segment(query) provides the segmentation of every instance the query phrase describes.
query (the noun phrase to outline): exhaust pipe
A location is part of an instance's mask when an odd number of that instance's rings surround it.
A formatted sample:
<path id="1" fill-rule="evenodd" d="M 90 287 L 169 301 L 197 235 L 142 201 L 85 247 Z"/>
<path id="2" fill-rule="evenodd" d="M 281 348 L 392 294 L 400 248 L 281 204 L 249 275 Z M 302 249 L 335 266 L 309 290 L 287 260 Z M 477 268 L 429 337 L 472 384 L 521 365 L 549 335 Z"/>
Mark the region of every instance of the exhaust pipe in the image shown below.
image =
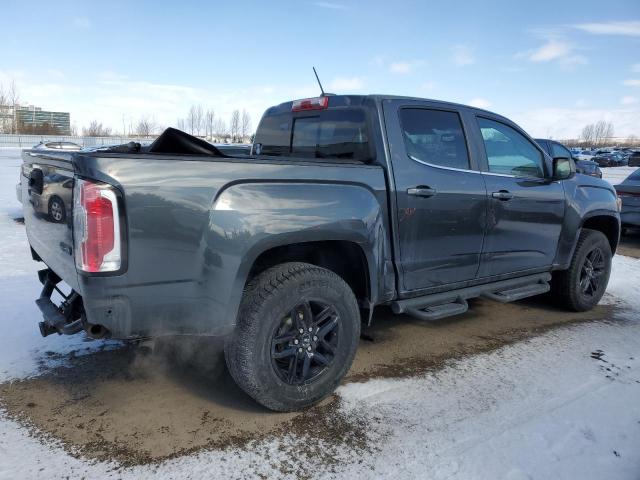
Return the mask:
<path id="1" fill-rule="evenodd" d="M 106 338 L 110 336 L 110 332 L 107 328 L 102 325 L 98 324 L 87 324 L 85 327 L 85 333 L 92 338 L 97 339 L 101 339 Z"/>

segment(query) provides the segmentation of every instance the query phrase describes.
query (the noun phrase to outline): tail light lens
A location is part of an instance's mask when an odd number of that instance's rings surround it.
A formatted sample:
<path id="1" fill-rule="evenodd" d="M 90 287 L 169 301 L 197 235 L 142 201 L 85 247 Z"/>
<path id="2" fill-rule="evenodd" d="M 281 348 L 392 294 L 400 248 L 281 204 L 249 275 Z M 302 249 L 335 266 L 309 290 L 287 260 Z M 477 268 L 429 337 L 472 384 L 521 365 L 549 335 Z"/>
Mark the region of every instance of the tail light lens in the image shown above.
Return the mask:
<path id="1" fill-rule="evenodd" d="M 80 179 L 76 179 L 74 190 L 74 235 L 76 267 L 85 272 L 112 272 L 121 269 L 121 252 L 120 219 L 117 196 L 114 188 L 108 184 Z"/>

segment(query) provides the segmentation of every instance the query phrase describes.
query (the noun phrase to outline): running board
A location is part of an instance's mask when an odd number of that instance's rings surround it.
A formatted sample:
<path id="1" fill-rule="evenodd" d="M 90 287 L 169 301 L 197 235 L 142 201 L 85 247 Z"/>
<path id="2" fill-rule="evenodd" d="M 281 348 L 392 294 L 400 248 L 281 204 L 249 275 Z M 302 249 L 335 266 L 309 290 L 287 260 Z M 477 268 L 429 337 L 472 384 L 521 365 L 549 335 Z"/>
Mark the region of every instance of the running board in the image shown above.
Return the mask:
<path id="1" fill-rule="evenodd" d="M 396 300 L 391 303 L 392 311 L 397 314 L 406 313 L 418 319 L 428 321 L 436 320 L 446 317 L 463 313 L 468 310 L 467 299 L 483 296 L 503 303 L 515 301 L 524 298 L 544 293 L 550 290 L 549 282 L 551 278 L 551 274 L 547 272 L 538 274 L 521 277 L 439 293 L 418 297 Z"/>
<path id="2" fill-rule="evenodd" d="M 423 308 L 410 308 L 406 310 L 406 313 L 421 320 L 429 321 L 438 320 L 446 317 L 465 313 L 468 309 L 468 304 L 465 299 L 460 301 L 437 305 L 427 306 Z"/>
<path id="3" fill-rule="evenodd" d="M 548 282 L 544 281 L 540 281 L 539 283 L 509 289 L 496 292 L 486 293 L 482 296 L 503 303 L 507 303 L 519 300 L 525 298 L 545 293 L 550 290 L 550 286 Z"/>

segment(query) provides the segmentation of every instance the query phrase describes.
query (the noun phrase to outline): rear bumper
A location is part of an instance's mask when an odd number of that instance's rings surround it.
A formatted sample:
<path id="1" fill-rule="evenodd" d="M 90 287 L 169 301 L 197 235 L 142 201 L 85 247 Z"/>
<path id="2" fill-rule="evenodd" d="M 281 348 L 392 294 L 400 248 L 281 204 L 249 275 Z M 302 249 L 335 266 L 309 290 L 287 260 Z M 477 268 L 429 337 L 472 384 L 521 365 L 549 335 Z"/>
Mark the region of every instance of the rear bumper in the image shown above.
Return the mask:
<path id="1" fill-rule="evenodd" d="M 214 305 L 210 299 L 194 297 L 188 284 L 177 282 L 141 285 L 121 284 L 123 277 L 95 277 L 78 275 L 78 291 L 74 290 L 57 306 L 51 297 L 61 279 L 51 268 L 37 272 L 44 287 L 36 303 L 44 318 L 39 324 L 41 335 L 46 336 L 54 333 L 70 335 L 85 330 L 89 336 L 96 338 L 112 338 L 126 340 L 174 335 L 225 336 L 232 333 L 235 326 L 235 319 L 216 318 Z M 37 254 L 34 250 L 34 259 L 38 261 Z"/>

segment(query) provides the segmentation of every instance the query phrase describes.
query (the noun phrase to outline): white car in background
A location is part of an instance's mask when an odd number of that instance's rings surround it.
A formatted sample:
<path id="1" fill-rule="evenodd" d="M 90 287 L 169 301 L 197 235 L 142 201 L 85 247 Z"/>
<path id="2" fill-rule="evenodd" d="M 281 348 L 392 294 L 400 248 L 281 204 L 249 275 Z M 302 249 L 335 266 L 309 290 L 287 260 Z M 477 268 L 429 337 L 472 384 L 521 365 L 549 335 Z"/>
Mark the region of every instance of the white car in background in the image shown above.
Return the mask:
<path id="1" fill-rule="evenodd" d="M 577 153 L 573 155 L 575 159 L 582 160 L 591 160 L 595 156 L 595 152 L 590 150 L 583 150 L 579 153 Z"/>

